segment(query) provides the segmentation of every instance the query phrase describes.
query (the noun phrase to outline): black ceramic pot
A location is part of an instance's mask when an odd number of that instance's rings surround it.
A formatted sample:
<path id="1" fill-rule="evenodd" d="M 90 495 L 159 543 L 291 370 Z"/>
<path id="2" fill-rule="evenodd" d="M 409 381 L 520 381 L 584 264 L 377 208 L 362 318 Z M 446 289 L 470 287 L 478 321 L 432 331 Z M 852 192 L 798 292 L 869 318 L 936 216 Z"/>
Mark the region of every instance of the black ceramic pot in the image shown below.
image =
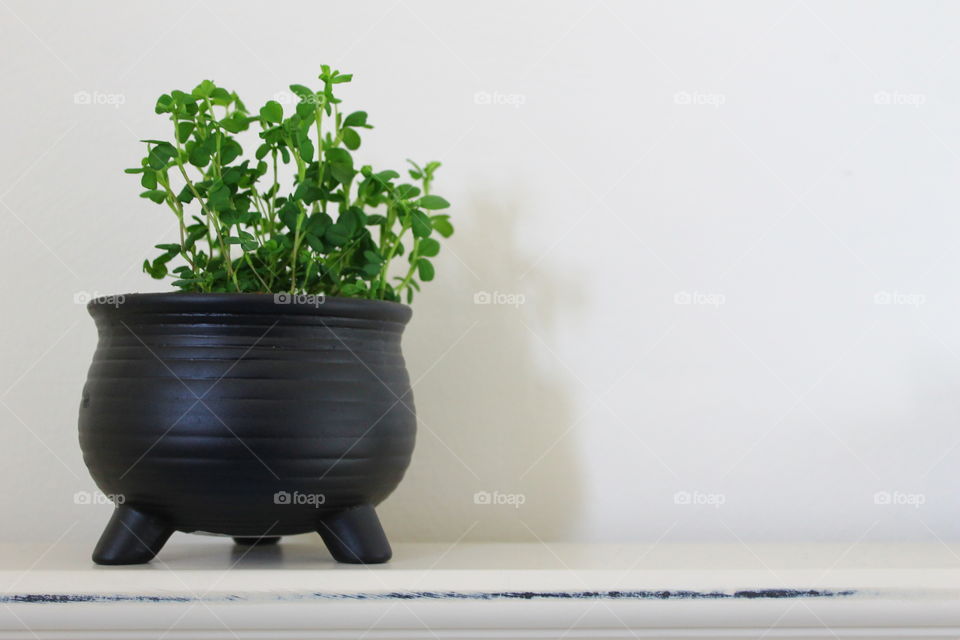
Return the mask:
<path id="1" fill-rule="evenodd" d="M 240 544 L 275 542 L 280 536 L 318 531 L 338 562 L 380 563 L 390 559 L 391 549 L 373 508 L 390 494 L 404 475 L 414 447 L 416 423 L 410 385 L 401 350 L 401 334 L 412 313 L 409 307 L 396 303 L 346 298 L 315 298 L 265 294 L 167 294 L 121 295 L 92 301 L 87 308 L 97 323 L 99 341 L 83 392 L 79 420 L 80 442 L 86 464 L 100 489 L 118 505 L 93 554 L 99 564 L 132 564 L 150 561 L 174 531 L 215 533 L 233 537 Z"/>

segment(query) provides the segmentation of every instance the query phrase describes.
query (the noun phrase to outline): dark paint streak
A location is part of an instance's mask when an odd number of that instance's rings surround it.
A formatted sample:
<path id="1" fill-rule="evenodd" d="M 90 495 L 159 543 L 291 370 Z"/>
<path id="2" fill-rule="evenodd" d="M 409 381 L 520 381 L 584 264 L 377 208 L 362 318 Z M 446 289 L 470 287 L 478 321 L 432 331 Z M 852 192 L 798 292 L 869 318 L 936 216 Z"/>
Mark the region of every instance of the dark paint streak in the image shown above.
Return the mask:
<path id="1" fill-rule="evenodd" d="M 857 594 L 857 590 L 808 590 L 766 589 L 729 592 L 667 591 L 611 591 L 545 592 L 523 591 L 487 592 L 421 591 L 377 593 L 320 593 L 262 596 L 228 595 L 208 597 L 122 594 L 8 594 L 0 595 L 0 603 L 32 603 L 47 604 L 123 602 L 183 603 L 194 602 L 271 601 L 335 600 L 529 600 L 554 599 L 669 600 L 761 599 L 822 598 L 850 597 Z"/>

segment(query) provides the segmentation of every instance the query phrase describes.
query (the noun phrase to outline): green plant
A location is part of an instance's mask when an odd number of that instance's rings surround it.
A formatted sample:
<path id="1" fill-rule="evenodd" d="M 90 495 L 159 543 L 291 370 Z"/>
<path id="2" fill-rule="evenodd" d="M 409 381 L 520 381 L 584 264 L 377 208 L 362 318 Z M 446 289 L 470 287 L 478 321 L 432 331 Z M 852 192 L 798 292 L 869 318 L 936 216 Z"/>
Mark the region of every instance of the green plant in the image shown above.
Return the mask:
<path id="1" fill-rule="evenodd" d="M 396 170 L 376 171 L 368 165 L 355 168 L 352 152 L 361 146 L 361 130 L 372 128 L 364 111 L 342 114 L 333 88 L 353 78 L 323 65 L 319 92 L 302 85 L 289 86 L 298 101 L 290 114 L 273 99 L 252 115 L 238 96 L 206 79 L 190 92 L 173 91 L 158 98 L 155 113 L 168 114 L 174 130 L 173 140 L 144 140 L 148 150 L 139 167 L 125 170 L 140 176 L 143 197 L 171 209 L 179 221 L 179 242 L 156 245 L 163 253 L 143 264 L 144 271 L 156 278 L 174 277 L 173 286 L 189 292 L 282 292 L 335 295 L 410 302 L 420 283 L 434 279 L 433 257 L 441 250 L 437 236 L 448 237 L 454 232 L 448 215 L 435 212 L 449 207 L 448 201 L 430 191 L 439 162 L 411 165 L 408 173 L 413 182 L 402 182 Z M 237 136 L 259 123 L 259 144 L 253 158 L 246 157 Z M 407 261 L 399 271 L 390 267 L 405 255 Z"/>

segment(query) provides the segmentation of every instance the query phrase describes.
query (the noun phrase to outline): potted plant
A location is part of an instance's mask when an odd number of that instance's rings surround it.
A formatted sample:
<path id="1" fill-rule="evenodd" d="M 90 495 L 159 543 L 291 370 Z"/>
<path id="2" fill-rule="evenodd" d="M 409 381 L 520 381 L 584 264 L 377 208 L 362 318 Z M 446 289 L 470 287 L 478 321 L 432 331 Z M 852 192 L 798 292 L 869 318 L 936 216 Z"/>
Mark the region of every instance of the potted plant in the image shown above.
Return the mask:
<path id="1" fill-rule="evenodd" d="M 178 242 L 156 245 L 160 253 L 142 265 L 153 278 L 173 278 L 174 293 L 116 295 L 91 301 L 87 308 L 98 325 L 99 341 L 82 395 L 78 429 L 85 462 L 99 487 L 117 506 L 92 556 L 98 564 L 132 564 L 150 561 L 174 531 L 230 535 L 240 544 L 269 544 L 286 535 L 318 531 L 338 562 L 384 563 L 392 552 L 373 508 L 399 484 L 411 457 L 416 427 L 413 398 L 399 343 L 415 290 L 435 276 L 431 259 L 453 231 L 444 200 L 430 188 L 440 163 L 411 164 L 408 182 L 396 172 L 355 165 L 353 155 L 369 125 L 365 111 L 343 112 L 333 89 L 352 78 L 323 65 L 319 91 L 293 84 L 287 108 L 274 100 L 252 113 L 234 93 L 205 80 L 192 90 L 160 95 L 155 111 L 172 121 L 171 140 L 146 140 L 146 157 L 127 173 L 139 175 L 143 197 L 171 210 L 179 226 Z M 251 155 L 240 144 L 249 138 L 257 144 Z"/>

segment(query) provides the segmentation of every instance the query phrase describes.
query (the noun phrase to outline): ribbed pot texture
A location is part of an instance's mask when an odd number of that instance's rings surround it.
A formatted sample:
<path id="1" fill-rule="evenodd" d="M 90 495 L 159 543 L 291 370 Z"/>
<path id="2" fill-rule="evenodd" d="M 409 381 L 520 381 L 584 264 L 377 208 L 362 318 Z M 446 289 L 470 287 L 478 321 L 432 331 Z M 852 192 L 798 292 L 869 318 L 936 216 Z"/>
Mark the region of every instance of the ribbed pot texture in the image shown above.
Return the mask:
<path id="1" fill-rule="evenodd" d="M 118 504 L 93 558 L 100 564 L 126 564 L 150 561 L 173 531 L 217 533 L 235 537 L 240 543 L 273 542 L 283 535 L 319 531 L 336 559 L 348 562 L 383 562 L 391 553 L 373 508 L 391 493 L 404 475 L 414 447 L 416 421 L 410 385 L 401 350 L 401 334 L 412 313 L 408 306 L 387 302 L 345 298 L 312 298 L 265 294 L 170 294 L 130 294 L 94 300 L 88 306 L 100 336 L 82 395 L 78 430 L 84 459 L 98 487 Z"/>

